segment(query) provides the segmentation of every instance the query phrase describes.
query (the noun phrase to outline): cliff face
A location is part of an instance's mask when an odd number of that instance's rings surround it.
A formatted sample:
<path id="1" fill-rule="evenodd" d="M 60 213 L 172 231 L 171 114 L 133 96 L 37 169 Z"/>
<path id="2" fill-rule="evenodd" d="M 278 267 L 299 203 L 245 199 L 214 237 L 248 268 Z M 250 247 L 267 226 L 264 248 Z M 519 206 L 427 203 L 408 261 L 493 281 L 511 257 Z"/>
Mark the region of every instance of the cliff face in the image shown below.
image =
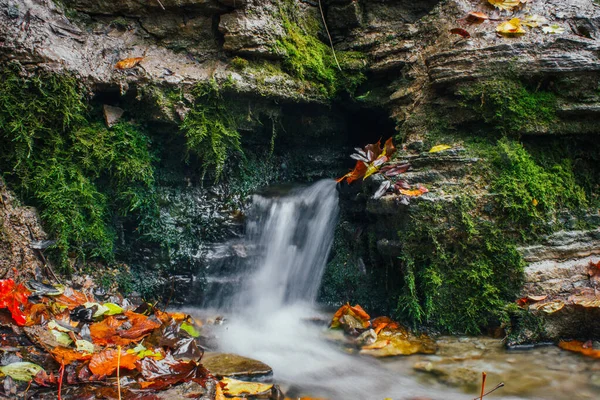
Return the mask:
<path id="1" fill-rule="evenodd" d="M 342 187 L 343 217 L 323 296 L 331 301 L 356 299 L 381 308 L 395 309 L 404 318 L 453 330 L 472 330 L 499 322 L 490 312 L 518 295 L 524 265 L 528 294 L 547 294 L 531 291 L 537 266 L 528 249 L 550 243 L 557 231 L 574 238 L 568 246 L 592 249 L 561 254 L 543 249 L 547 263 L 568 259 L 583 266 L 594 253 L 598 222 L 597 136 L 600 105 L 600 7 L 585 0 L 530 2 L 514 12 L 498 11 L 485 1 L 323 0 L 225 0 L 65 1 L 0 0 L 0 62 L 28 78 L 46 74 L 73 76 L 82 87 L 91 110 L 87 118 L 89 125 L 119 115 L 149 138 L 154 172 L 148 191 L 154 193 L 153 208 L 137 208 L 127 217 L 108 207 L 102 221 L 112 227 L 116 257 L 151 273 L 145 287 L 174 286 L 173 273 L 186 282 L 202 268 L 207 243 L 239 232 L 237 218 L 245 195 L 268 182 L 338 176 L 348 165 L 344 159 L 350 148 L 395 135 L 404 145 L 397 158 L 413 165 L 405 177 L 410 184 L 425 184 L 431 193 L 410 201 L 391 193 L 378 200 L 369 199 L 378 177 L 359 188 Z M 548 26 L 557 24 L 564 32 L 546 35 L 541 28 L 525 28 L 526 34 L 508 37 L 495 33 L 502 20 L 542 16 Z M 221 140 L 211 163 L 203 141 L 194 149 L 194 134 L 218 125 L 227 128 L 211 137 Z M 110 198 L 113 189 L 104 175 L 91 178 L 99 191 Z M 10 184 L 19 185 L 14 162 L 3 156 L 2 171 L 11 175 Z M 478 24 L 464 19 L 469 11 L 485 12 L 491 20 Z M 117 61 L 143 56 L 137 67 L 116 70 Z M 428 154 L 429 147 L 443 143 L 454 147 L 445 153 Z M 459 26 L 471 33 L 468 40 L 448 32 Z M 144 235 L 140 235 L 141 219 L 156 221 Z M 238 133 L 246 159 L 233 150 Z M 462 281 L 474 296 L 457 296 Z M 5 143 L 12 141 L 7 125 L 0 124 Z M 33 204 L 44 204 L 36 193 L 28 192 Z M 469 312 L 468 322 L 450 316 Z M 455 307 L 432 307 L 432 303 L 459 304 Z M 332 38 L 337 61 L 328 47 Z M 224 178 L 216 185 L 213 178 L 220 173 Z M 371 282 L 359 291 L 357 282 Z M 46 146 L 42 136 L 35 145 Z M 76 132 L 72 142 L 82 142 Z M 207 84 L 219 93 L 207 92 Z"/>

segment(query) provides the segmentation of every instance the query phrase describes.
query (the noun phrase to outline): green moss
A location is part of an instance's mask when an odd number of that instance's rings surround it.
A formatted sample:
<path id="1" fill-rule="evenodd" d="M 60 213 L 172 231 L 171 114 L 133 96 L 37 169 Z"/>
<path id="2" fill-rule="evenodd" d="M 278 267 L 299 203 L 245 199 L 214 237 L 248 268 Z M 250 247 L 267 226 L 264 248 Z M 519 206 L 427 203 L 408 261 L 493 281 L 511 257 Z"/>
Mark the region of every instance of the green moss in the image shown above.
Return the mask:
<path id="1" fill-rule="evenodd" d="M 527 229 L 528 233 L 533 233 L 544 230 L 545 223 L 558 211 L 562 209 L 578 210 L 587 207 L 587 201 L 585 192 L 576 182 L 571 161 L 567 159 L 545 168 L 536 163 L 528 151 L 518 142 L 506 138 L 499 141 L 496 148 L 497 152 L 491 160 L 496 172 L 492 181 L 492 190 L 496 196 L 496 201 L 501 208 L 502 217 L 514 225 Z"/>
<path id="2" fill-rule="evenodd" d="M 237 123 L 224 102 L 219 87 L 215 80 L 197 84 L 192 93 L 195 97 L 195 101 L 180 127 L 185 137 L 188 151 L 201 158 L 205 171 L 211 167 L 215 169 L 216 180 L 220 177 L 229 154 L 233 152 L 242 153 L 240 135 L 237 130 Z"/>
<path id="3" fill-rule="evenodd" d="M 331 48 L 318 39 L 317 34 L 320 29 L 320 22 L 307 16 L 301 16 L 296 3 L 288 0 L 283 0 L 279 3 L 281 16 L 286 35 L 277 42 L 275 51 L 283 55 L 282 65 L 285 71 L 302 80 L 307 80 L 318 84 L 324 96 L 333 97 L 342 90 L 352 94 L 365 79 L 361 71 L 364 67 L 364 63 L 355 63 L 359 58 L 364 60 L 364 56 L 359 52 L 337 53 L 342 71 L 338 68 Z"/>
<path id="4" fill-rule="evenodd" d="M 519 80 L 508 78 L 482 81 L 462 88 L 459 93 L 463 98 L 462 105 L 472 110 L 486 122 L 492 125 L 503 134 L 516 134 L 521 133 L 547 131 L 557 119 L 556 112 L 556 95 L 550 92 L 538 90 L 531 90 L 525 87 Z"/>
<path id="5" fill-rule="evenodd" d="M 397 305 L 397 316 L 414 324 L 424 324 L 449 332 L 479 333 L 482 328 L 497 323 L 500 319 L 504 305 L 513 300 L 520 286 L 524 264 L 513 241 L 491 223 L 475 216 L 475 205 L 469 197 L 461 197 L 448 204 L 422 202 L 412 213 L 410 223 L 406 230 L 399 233 L 402 244 L 402 263 L 404 283 Z"/>
<path id="6" fill-rule="evenodd" d="M 234 57 L 231 61 L 231 66 L 232 64 L 233 68 L 239 71 L 242 71 L 249 66 L 249 61 L 243 58 L 239 57 Z"/>
<path id="7" fill-rule="evenodd" d="M 67 75 L 56 75 L 42 72 L 28 77 L 21 76 L 18 65 L 13 65 L 1 70 L 0 91 L 0 158 L 2 171 L 23 196 L 39 209 L 46 228 L 56 239 L 55 252 L 63 272 L 70 272 L 70 258 L 76 256 L 81 260 L 91 257 L 98 257 L 108 261 L 112 260 L 115 235 L 110 223 L 113 213 L 125 214 L 138 208 L 148 199 L 142 194 L 153 185 L 152 157 L 149 151 L 149 142 L 146 136 L 133 125 L 120 124 L 110 129 L 89 122 L 87 118 L 87 106 L 75 79 Z"/>

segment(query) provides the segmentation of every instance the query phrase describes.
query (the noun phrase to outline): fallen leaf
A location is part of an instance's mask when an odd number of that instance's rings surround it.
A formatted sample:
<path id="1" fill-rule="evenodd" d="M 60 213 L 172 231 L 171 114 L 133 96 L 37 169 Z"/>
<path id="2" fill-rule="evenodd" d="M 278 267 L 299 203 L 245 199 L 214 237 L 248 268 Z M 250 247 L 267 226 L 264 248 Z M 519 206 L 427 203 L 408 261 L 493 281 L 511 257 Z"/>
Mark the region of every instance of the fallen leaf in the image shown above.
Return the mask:
<path id="1" fill-rule="evenodd" d="M 396 151 L 392 138 L 389 138 L 384 144 L 383 149 L 381 146 L 381 140 L 373 144 L 369 144 L 364 147 L 364 150 L 356 149 L 357 153 L 353 154 L 352 159 L 358 159 L 353 170 L 336 181 L 339 182 L 346 180 L 349 184 L 361 178 L 365 179 L 370 176 L 378 172 L 381 167 L 387 162 Z"/>
<path id="2" fill-rule="evenodd" d="M 480 24 L 484 22 L 490 18 L 485 14 L 481 12 L 469 12 L 466 17 L 465 20 L 469 23 Z"/>
<path id="3" fill-rule="evenodd" d="M 544 300 L 549 296 L 545 295 L 535 296 L 528 295 L 530 296 L 523 297 L 517 300 L 516 301 L 517 304 L 522 307 L 531 303 L 534 303 L 539 302 Z"/>
<path id="4" fill-rule="evenodd" d="M 563 341 L 561 340 L 558 345 L 561 348 L 570 351 L 580 353 L 586 356 L 591 358 L 600 359 L 600 350 L 594 349 L 592 347 L 586 346 L 586 343 L 579 341 L 575 340 L 571 341 Z"/>
<path id="5" fill-rule="evenodd" d="M 0 281 L 0 308 L 7 308 L 10 312 L 12 317 L 18 325 L 23 326 L 27 323 L 27 318 L 23 310 L 28 302 L 28 297 L 31 293 L 24 285 L 15 283 L 13 279 L 4 279 Z"/>
<path id="6" fill-rule="evenodd" d="M 88 360 L 93 356 L 88 353 L 82 353 L 73 349 L 64 347 L 54 347 L 50 352 L 53 357 L 58 363 L 68 365 L 75 361 L 79 361 Z"/>
<path id="7" fill-rule="evenodd" d="M 435 153 L 450 149 L 452 148 L 452 146 L 441 144 L 442 145 L 437 145 L 433 147 L 429 150 L 429 153 Z"/>
<path id="8" fill-rule="evenodd" d="M 420 184 L 417 188 L 412 190 L 400 189 L 399 192 L 400 193 L 406 196 L 413 197 L 417 197 L 422 195 L 428 192 L 428 189 L 421 185 Z"/>
<path id="9" fill-rule="evenodd" d="M 192 361 L 178 361 L 168 352 L 164 359 L 159 360 L 149 357 L 145 358 L 138 363 L 139 368 L 145 381 L 140 382 L 141 387 L 145 389 L 151 389 L 160 390 L 175 383 L 191 380 L 203 384 L 207 377 L 210 377 L 210 373 L 200 365 Z"/>
<path id="10" fill-rule="evenodd" d="M 84 340 L 78 340 L 74 343 L 76 344 L 77 351 L 86 353 L 90 353 L 90 354 L 95 352 L 95 346 L 91 342 Z"/>
<path id="11" fill-rule="evenodd" d="M 523 2 L 520 0 L 488 0 L 489 3 L 495 7 L 501 9 L 505 10 L 509 10 L 509 11 L 519 6 Z"/>
<path id="12" fill-rule="evenodd" d="M 43 370 L 42 366 L 29 362 L 16 362 L 0 367 L 0 371 L 5 375 L 10 377 L 15 380 L 22 381 L 31 381 L 39 372 Z"/>
<path id="13" fill-rule="evenodd" d="M 543 303 L 543 302 L 532 304 L 529 309 L 537 310 L 541 311 L 547 314 L 552 314 L 556 312 L 561 310 L 564 306 L 566 304 L 560 300 L 556 300 L 554 301 Z"/>
<path id="14" fill-rule="evenodd" d="M 67 287 L 61 295 L 56 297 L 55 298 L 56 303 L 65 306 L 70 310 L 72 310 L 87 303 L 88 301 L 87 297 L 82 293 L 72 289 L 72 288 Z"/>
<path id="15" fill-rule="evenodd" d="M 547 19 L 539 15 L 528 15 L 523 19 L 522 24 L 531 28 L 535 28 L 547 23 Z"/>
<path id="16" fill-rule="evenodd" d="M 161 324 L 144 315 L 135 313 L 127 310 L 124 314 L 128 319 L 121 319 L 114 316 L 110 316 L 101 321 L 90 325 L 90 333 L 93 343 L 99 345 L 105 345 L 112 344 L 125 346 L 133 342 L 137 342 L 141 340 L 146 336 L 156 329 L 159 328 Z M 123 328 L 126 322 L 131 326 L 127 329 Z"/>
<path id="17" fill-rule="evenodd" d="M 364 311 L 360 305 L 351 306 L 347 304 L 338 309 L 334 315 L 331 322 L 330 327 L 335 329 L 342 326 L 341 318 L 345 315 L 349 315 L 357 319 L 361 324 L 363 328 L 368 328 L 370 325 L 370 316 Z"/>
<path id="18" fill-rule="evenodd" d="M 117 69 L 122 70 L 134 68 L 136 66 L 142 61 L 144 60 L 144 57 L 136 57 L 132 58 L 128 58 L 121 60 L 115 64 L 114 68 Z"/>
<path id="19" fill-rule="evenodd" d="M 375 194 L 371 197 L 376 200 L 382 197 L 387 191 L 390 188 L 392 183 L 388 180 L 384 180 L 380 185 Z"/>
<path id="20" fill-rule="evenodd" d="M 273 387 L 273 384 L 268 384 L 256 382 L 246 382 L 230 378 L 225 377 L 220 381 L 226 384 L 226 385 L 223 391 L 226 396 L 232 397 L 236 397 L 241 396 L 241 397 L 265 395 L 269 393 Z"/>
<path id="21" fill-rule="evenodd" d="M 516 36 L 521 35 L 526 33 L 522 26 L 519 18 L 514 18 L 509 21 L 503 22 L 496 28 L 496 32 L 503 35 L 508 36 Z"/>
<path id="22" fill-rule="evenodd" d="M 470 38 L 471 36 L 469 32 L 462 28 L 454 28 L 450 30 L 450 33 L 459 35 L 460 36 L 464 38 Z"/>
<path id="23" fill-rule="evenodd" d="M 560 34 L 564 33 L 564 28 L 557 24 L 552 24 L 554 25 L 544 26 L 542 27 L 542 31 L 546 34 Z"/>
<path id="24" fill-rule="evenodd" d="M 119 358 L 119 349 L 106 349 L 98 353 L 92 355 L 89 365 L 91 372 L 96 375 L 110 376 L 116 371 L 118 360 L 120 368 L 128 369 L 131 370 L 136 369 L 136 363 L 139 359 L 135 353 L 131 353 L 121 350 L 120 359 Z"/>

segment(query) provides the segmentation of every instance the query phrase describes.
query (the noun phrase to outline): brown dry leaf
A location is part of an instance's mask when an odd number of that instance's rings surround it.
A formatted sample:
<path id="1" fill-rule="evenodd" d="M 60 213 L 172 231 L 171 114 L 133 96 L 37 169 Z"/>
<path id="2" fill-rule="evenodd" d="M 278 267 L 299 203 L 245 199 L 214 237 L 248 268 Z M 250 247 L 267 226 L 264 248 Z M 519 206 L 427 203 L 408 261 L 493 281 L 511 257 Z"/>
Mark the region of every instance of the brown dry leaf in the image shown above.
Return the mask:
<path id="1" fill-rule="evenodd" d="M 594 349 L 592 347 L 588 347 L 584 342 L 575 340 L 571 341 L 560 341 L 558 345 L 561 348 L 569 351 L 576 352 L 580 353 L 591 358 L 600 359 L 600 350 Z"/>
<path id="2" fill-rule="evenodd" d="M 88 360 L 93 356 L 88 353 L 82 353 L 72 349 L 64 347 L 56 347 L 51 350 L 51 354 L 54 359 L 59 363 L 64 363 L 62 364 L 68 365 L 75 361 L 79 361 Z"/>
<path id="3" fill-rule="evenodd" d="M 142 61 L 144 60 L 144 57 L 135 57 L 131 58 L 128 58 L 121 60 L 115 64 L 114 68 L 117 69 L 122 70 L 134 68 L 136 66 Z"/>
<path id="4" fill-rule="evenodd" d="M 118 361 L 120 367 L 131 370 L 136 369 L 136 363 L 139 359 L 135 353 L 131 353 L 121 349 L 120 361 L 118 358 L 120 352 L 116 349 L 106 349 L 98 353 L 97 353 L 92 356 L 89 364 L 89 368 L 93 374 L 103 376 L 109 376 L 116 370 Z"/>
<path id="5" fill-rule="evenodd" d="M 600 261 L 599 261 L 595 263 L 591 261 L 589 262 L 587 273 L 589 277 L 592 282 L 597 283 L 600 281 Z"/>

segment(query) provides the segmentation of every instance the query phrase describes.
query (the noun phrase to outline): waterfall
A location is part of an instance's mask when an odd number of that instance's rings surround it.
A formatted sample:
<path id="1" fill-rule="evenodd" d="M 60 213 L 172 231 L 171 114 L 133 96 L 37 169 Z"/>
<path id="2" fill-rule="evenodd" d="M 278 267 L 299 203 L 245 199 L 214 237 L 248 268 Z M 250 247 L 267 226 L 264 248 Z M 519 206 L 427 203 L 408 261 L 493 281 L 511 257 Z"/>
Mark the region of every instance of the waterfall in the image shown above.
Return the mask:
<path id="1" fill-rule="evenodd" d="M 447 390 L 437 391 L 422 386 L 409 377 L 371 359 L 345 354 L 340 347 L 323 338 L 328 333 L 325 324 L 319 326 L 309 321 L 316 316 L 325 321 L 331 317 L 331 313 L 321 314 L 314 304 L 333 239 L 333 233 L 338 212 L 338 198 L 334 181 L 323 180 L 309 187 L 295 190 L 283 196 L 254 196 L 252 208 L 249 212 L 245 237 L 216 249 L 214 257 L 217 261 L 213 271 L 223 274 L 225 264 L 236 278 L 216 278 L 212 281 L 221 288 L 211 291 L 220 301 L 212 304 L 225 313 L 228 320 L 216 333 L 219 349 L 261 360 L 273 368 L 275 380 L 300 396 L 304 394 L 332 399 L 356 400 L 392 398 L 397 399 L 409 399 L 425 395 L 429 398 L 451 400 L 463 398 Z"/>
<path id="2" fill-rule="evenodd" d="M 256 249 L 258 254 L 249 261 L 245 269 L 248 274 L 244 277 L 241 290 L 235 301 L 236 309 L 250 309 L 264 313 L 274 312 L 284 306 L 300 302 L 312 304 L 316 298 L 333 239 L 333 233 L 338 212 L 338 197 L 334 182 L 330 180 L 322 180 L 306 188 L 298 189 L 283 197 L 267 197 L 259 195 L 254 196 L 247 227 L 246 245 Z"/>

